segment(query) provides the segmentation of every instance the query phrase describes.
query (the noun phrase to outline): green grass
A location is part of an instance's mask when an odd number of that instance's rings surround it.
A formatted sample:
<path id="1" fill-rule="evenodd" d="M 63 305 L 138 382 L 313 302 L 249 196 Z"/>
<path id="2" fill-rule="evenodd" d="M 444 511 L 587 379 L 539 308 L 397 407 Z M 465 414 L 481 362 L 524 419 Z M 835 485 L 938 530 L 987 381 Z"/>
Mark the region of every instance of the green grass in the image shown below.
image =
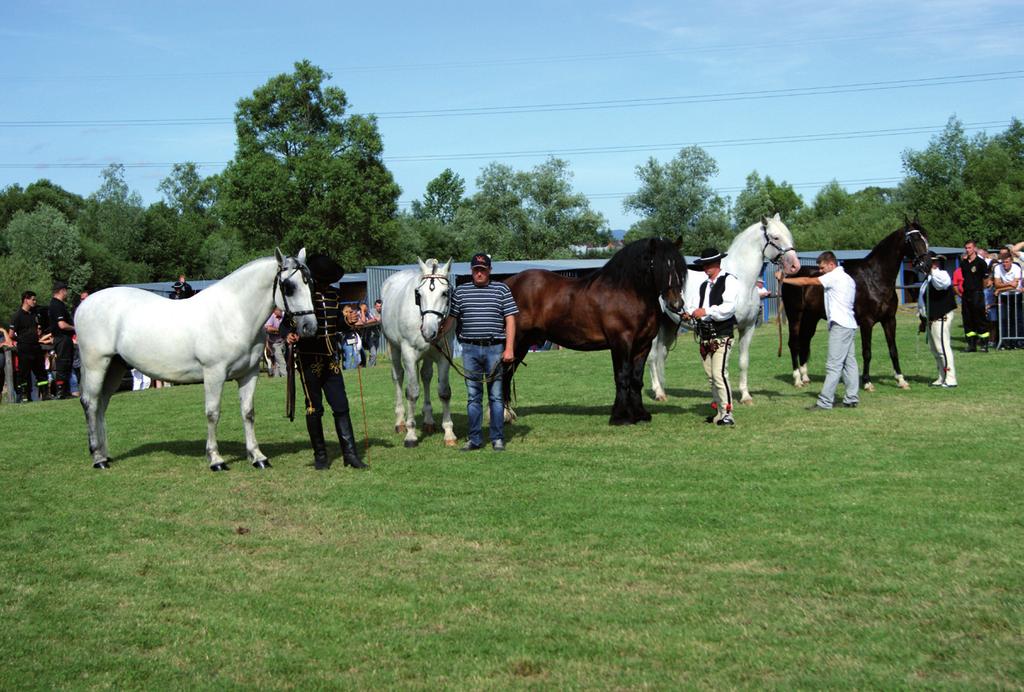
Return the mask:
<path id="1" fill-rule="evenodd" d="M 531 355 L 518 380 L 520 421 L 508 430 L 508 452 L 463 454 L 443 447 L 440 432 L 408 451 L 393 430 L 393 390 L 388 366 L 362 372 L 373 469 L 314 472 L 303 423 L 283 419 L 283 382 L 264 379 L 257 389 L 257 435 L 275 468 L 261 473 L 246 464 L 235 387 L 226 390 L 219 440 L 232 471 L 216 475 L 206 471 L 201 387 L 189 386 L 116 395 L 109 410 L 112 471 L 90 469 L 83 416 L 74 400 L 0 408 L 0 684 L 3 688 L 336 687 L 356 688 L 655 687 L 1024 687 L 1024 476 L 1019 450 L 1021 353 L 956 354 L 961 386 L 953 391 L 929 389 L 935 363 L 908 319 L 900 330 L 902 363 L 913 389 L 895 389 L 880 333 L 875 340 L 876 393 L 864 393 L 860 409 L 805 413 L 820 386 L 825 340 L 817 339 L 809 390 L 792 389 L 787 356 L 777 360 L 774 324 L 755 336 L 751 384 L 757 404 L 738 410 L 735 430 L 706 426 L 706 385 L 693 342 L 682 337 L 668 364 L 669 403 L 649 402 L 653 423 L 622 429 L 606 425 L 613 393 L 608 353 L 555 352 Z M 456 382 L 456 432 L 465 439 L 465 388 Z M 357 430 L 362 437 L 358 379 L 346 374 Z"/>

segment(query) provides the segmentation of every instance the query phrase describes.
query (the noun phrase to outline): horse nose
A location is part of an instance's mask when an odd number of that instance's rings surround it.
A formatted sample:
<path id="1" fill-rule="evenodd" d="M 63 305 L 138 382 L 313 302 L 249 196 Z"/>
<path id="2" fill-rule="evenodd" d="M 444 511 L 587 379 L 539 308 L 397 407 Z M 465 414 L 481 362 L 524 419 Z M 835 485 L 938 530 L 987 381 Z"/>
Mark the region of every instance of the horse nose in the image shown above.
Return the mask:
<path id="1" fill-rule="evenodd" d="M 307 319 L 302 322 L 300 330 L 303 336 L 306 337 L 315 336 L 317 328 L 315 320 Z"/>

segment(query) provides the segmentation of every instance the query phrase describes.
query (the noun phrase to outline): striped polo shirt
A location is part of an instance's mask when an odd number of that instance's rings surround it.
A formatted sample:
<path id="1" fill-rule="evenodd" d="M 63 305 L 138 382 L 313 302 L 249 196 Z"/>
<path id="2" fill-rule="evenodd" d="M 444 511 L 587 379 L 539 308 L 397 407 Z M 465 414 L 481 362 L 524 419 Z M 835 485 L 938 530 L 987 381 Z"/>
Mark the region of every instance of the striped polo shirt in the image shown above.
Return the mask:
<path id="1" fill-rule="evenodd" d="M 458 338 L 470 340 L 503 340 L 505 336 L 505 317 L 519 312 L 510 289 L 503 283 L 491 280 L 486 286 L 480 287 L 471 282 L 464 283 L 456 287 L 451 303 L 450 314 L 458 319 Z"/>

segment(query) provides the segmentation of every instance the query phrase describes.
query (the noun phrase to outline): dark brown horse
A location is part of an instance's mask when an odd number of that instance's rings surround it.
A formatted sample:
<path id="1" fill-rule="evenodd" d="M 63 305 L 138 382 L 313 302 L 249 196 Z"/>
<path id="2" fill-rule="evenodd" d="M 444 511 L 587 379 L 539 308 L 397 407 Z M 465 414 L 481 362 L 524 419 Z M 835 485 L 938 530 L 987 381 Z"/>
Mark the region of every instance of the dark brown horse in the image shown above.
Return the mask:
<path id="1" fill-rule="evenodd" d="M 870 375 L 872 331 L 875 324 L 880 323 L 884 331 L 898 387 L 909 387 L 901 372 L 895 338 L 896 314 L 899 303 L 895 290 L 904 258 L 913 259 L 915 269 L 925 274 L 930 267 L 927 233 L 915 219 L 882 239 L 864 259 L 844 261 L 843 268 L 854 280 L 856 287 L 855 314 L 861 333 L 863 363 L 862 380 L 863 389 L 874 390 Z M 819 320 L 825 319 L 824 292 L 820 285 L 801 287 L 783 283 L 781 293 L 789 326 L 789 346 L 793 366 L 794 386 L 801 387 L 809 381 L 807 366 L 811 342 Z M 812 276 L 819 273 L 816 268 L 805 267 L 794 276 Z"/>
<path id="2" fill-rule="evenodd" d="M 507 399 L 515 369 L 532 346 L 542 344 L 547 340 L 570 349 L 587 351 L 611 349 L 616 395 L 609 424 L 624 425 L 652 419 L 642 403 L 643 373 L 652 342 L 664 317 L 661 302 L 675 312 L 682 310 L 686 266 L 677 244 L 659 237 L 634 241 L 621 249 L 599 270 L 584 278 L 568 278 L 546 270 L 526 270 L 504 281 L 511 289 L 519 310 L 516 320 L 515 363 L 505 369 L 505 389 Z"/>

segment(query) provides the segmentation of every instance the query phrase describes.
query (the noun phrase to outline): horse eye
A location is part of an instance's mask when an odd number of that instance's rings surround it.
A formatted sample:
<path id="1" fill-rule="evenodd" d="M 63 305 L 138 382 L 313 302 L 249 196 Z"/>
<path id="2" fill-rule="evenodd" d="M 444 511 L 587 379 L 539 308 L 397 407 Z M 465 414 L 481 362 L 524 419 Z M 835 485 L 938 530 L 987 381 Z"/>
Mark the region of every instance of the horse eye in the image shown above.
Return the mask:
<path id="1" fill-rule="evenodd" d="M 283 280 L 281 284 L 282 291 L 285 296 L 289 296 L 293 295 L 296 289 L 294 283 L 290 280 Z"/>

